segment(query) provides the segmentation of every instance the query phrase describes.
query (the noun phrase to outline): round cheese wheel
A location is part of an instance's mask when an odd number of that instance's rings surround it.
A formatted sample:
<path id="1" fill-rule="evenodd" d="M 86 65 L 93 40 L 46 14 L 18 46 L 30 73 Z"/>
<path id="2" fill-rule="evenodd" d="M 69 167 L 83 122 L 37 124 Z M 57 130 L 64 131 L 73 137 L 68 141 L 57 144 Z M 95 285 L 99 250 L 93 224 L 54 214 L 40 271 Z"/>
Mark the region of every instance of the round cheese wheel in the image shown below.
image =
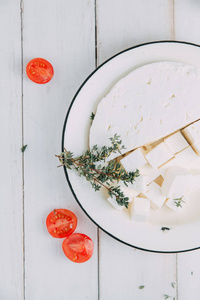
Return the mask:
<path id="1" fill-rule="evenodd" d="M 125 152 L 160 139 L 182 128 L 200 118 L 200 70 L 192 66 L 176 62 L 158 62 L 143 66 L 134 70 L 126 76 L 118 81 L 103 99 L 99 103 L 90 131 L 89 142 L 91 147 L 94 145 L 101 147 L 105 145 L 109 146 L 110 142 L 109 138 L 117 134 L 119 135 L 123 145 L 126 147 Z"/>

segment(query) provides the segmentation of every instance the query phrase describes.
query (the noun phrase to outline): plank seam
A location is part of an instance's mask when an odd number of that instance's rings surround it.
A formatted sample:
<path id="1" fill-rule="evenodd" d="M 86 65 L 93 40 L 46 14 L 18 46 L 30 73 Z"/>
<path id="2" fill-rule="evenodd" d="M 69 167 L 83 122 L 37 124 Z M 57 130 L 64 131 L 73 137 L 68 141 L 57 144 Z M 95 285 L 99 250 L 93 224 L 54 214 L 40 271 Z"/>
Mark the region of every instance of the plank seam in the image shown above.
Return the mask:
<path id="1" fill-rule="evenodd" d="M 178 300 L 178 254 L 176 254 L 176 300 Z"/>
<path id="2" fill-rule="evenodd" d="M 171 2 L 171 36 L 172 40 L 175 40 L 175 0 L 170 0 Z"/>
<path id="3" fill-rule="evenodd" d="M 100 230 L 97 226 L 97 253 L 98 251 L 97 260 L 97 286 L 98 290 L 97 299 L 100 300 Z M 99 67 L 98 66 L 98 42 L 97 25 L 97 0 L 94 0 L 94 10 L 95 34 L 95 68 Z"/>
<path id="4" fill-rule="evenodd" d="M 24 123 L 23 104 L 23 20 L 24 4 L 24 0 L 20 0 L 20 8 L 21 28 L 21 107 L 22 127 L 21 126 L 22 133 L 22 148 L 24 145 Z M 25 229 L 24 202 L 24 152 L 22 152 L 22 213 L 23 239 L 23 299 L 25 300 Z"/>

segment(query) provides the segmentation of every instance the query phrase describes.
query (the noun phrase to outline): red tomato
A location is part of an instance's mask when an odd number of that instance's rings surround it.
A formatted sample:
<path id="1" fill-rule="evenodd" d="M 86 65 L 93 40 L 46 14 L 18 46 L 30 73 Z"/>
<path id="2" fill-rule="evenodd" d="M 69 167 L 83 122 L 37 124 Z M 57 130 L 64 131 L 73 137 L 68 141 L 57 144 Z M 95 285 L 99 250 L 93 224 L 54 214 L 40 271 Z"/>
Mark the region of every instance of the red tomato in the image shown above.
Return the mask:
<path id="1" fill-rule="evenodd" d="M 90 259 L 93 253 L 93 251 L 94 245 L 92 240 L 87 236 L 83 234 L 78 233 L 74 233 L 66 238 L 63 242 L 62 247 L 65 254 L 71 261 L 78 263 L 82 263 Z"/>
<path id="2" fill-rule="evenodd" d="M 77 218 L 74 213 L 66 209 L 55 209 L 47 216 L 46 223 L 47 229 L 48 231 L 53 237 L 58 238 L 63 238 L 68 236 L 73 233 L 76 228 L 77 224 Z"/>
<path id="3" fill-rule="evenodd" d="M 29 78 L 31 80 L 36 83 L 41 84 L 47 83 L 48 82 L 52 79 L 54 72 L 52 65 L 46 60 L 42 58 L 34 58 L 36 59 L 32 59 L 27 65 L 26 70 L 27 75 Z"/>

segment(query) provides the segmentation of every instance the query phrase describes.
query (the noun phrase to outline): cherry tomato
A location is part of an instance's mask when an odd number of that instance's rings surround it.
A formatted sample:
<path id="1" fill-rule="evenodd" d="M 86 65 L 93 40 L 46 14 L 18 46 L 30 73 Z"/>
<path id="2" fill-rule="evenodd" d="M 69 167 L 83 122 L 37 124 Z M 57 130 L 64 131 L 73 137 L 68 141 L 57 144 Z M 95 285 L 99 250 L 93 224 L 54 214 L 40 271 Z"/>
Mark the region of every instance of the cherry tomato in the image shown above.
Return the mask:
<path id="1" fill-rule="evenodd" d="M 93 253 L 93 251 L 94 245 L 92 240 L 87 236 L 83 234 L 78 233 L 74 233 L 66 238 L 63 242 L 62 247 L 65 254 L 71 261 L 78 263 L 82 263 L 90 259 Z"/>
<path id="2" fill-rule="evenodd" d="M 34 58 L 27 64 L 26 71 L 27 75 L 29 78 L 31 80 L 36 83 L 40 84 L 44 84 L 48 82 L 52 79 L 54 72 L 52 65 L 46 60 L 42 58 Z"/>
<path id="3" fill-rule="evenodd" d="M 73 233 L 76 228 L 77 224 L 77 218 L 74 213 L 66 209 L 55 209 L 47 216 L 46 223 L 47 229 L 48 231 L 53 237 L 58 238 L 63 238 L 68 236 Z"/>

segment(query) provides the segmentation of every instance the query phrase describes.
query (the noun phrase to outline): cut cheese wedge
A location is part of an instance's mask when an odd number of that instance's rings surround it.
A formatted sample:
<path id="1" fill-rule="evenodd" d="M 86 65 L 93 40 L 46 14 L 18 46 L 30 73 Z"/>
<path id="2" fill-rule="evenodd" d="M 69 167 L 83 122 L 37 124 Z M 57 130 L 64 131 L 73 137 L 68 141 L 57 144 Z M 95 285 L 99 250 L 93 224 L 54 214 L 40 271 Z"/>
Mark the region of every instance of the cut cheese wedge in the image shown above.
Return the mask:
<path id="1" fill-rule="evenodd" d="M 175 62 L 158 62 L 143 66 L 133 71 L 123 78 L 119 80 L 105 97 L 100 102 L 97 108 L 96 114 L 91 127 L 89 139 L 90 147 L 94 145 L 101 147 L 105 145 L 110 146 L 110 142 L 109 138 L 114 136 L 117 133 L 125 146 L 124 153 L 141 146 L 153 142 L 169 135 L 177 131 L 200 118 L 200 70 L 192 66 Z M 111 159 L 120 154 L 111 155 Z"/>

